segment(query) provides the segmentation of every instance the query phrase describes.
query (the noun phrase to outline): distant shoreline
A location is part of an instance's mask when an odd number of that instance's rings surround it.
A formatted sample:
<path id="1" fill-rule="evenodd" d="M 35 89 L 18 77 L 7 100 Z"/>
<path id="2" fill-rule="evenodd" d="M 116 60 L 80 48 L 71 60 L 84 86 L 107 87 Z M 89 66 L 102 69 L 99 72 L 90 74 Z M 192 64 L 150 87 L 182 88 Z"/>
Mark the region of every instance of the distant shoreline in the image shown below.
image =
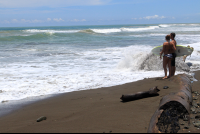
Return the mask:
<path id="1" fill-rule="evenodd" d="M 57 26 L 59 25 L 55 26 L 57 25 L 53 25 L 45 26 L 47 25 L 43 26 L 45 25 L 37 26 L 30 26 L 32 25 L 28 26 L 10 26 L 6 27 L 8 26 L 2 27 L 0 25 L 0 28 L 20 28 L 35 27 L 71 27 L 75 26 L 79 27 L 80 26 L 80 27 L 85 26 L 113 26 L 114 25 L 114 26 L 129 25 L 152 25 L 167 24 L 200 24 L 200 23 L 147 23 L 141 24 L 143 23 L 139 23 L 137 24 L 105 24 L 99 25 L 93 24 L 87 25 L 89 24 L 85 25 L 61 25 Z"/>

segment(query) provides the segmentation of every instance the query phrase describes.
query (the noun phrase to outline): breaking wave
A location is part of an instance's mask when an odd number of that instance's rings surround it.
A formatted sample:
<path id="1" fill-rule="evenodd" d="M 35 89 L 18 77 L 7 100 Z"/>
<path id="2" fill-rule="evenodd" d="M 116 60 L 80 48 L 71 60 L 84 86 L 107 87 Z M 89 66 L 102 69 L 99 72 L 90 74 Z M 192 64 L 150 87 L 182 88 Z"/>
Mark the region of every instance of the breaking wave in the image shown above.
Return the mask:
<path id="1" fill-rule="evenodd" d="M 27 30 L 23 30 L 23 32 L 36 33 L 48 33 L 52 34 L 57 33 L 75 33 L 79 31 L 80 30 L 45 30 L 33 29 L 29 29 Z"/>
<path id="2" fill-rule="evenodd" d="M 158 26 L 161 27 L 165 27 L 163 28 L 167 27 L 170 27 L 170 25 L 169 25 L 162 24 Z"/>
<path id="3" fill-rule="evenodd" d="M 118 65 L 118 69 L 127 69 L 133 71 L 142 71 L 140 70 L 147 71 L 158 71 L 163 70 L 163 60 L 160 60 L 160 57 L 155 55 L 156 54 L 150 53 L 144 53 L 138 52 L 140 53 L 136 53 L 133 55 L 128 55 L 124 57 L 125 58 L 121 60 Z M 177 57 L 176 60 L 176 70 L 178 71 L 185 72 L 189 72 L 190 70 L 190 68 L 187 63 L 184 62 L 182 57 Z"/>
<path id="4" fill-rule="evenodd" d="M 17 41 L 26 40 L 41 39 L 45 39 L 53 35 L 49 34 L 45 33 L 46 34 L 42 33 L 37 33 L 37 34 L 23 35 L 18 35 L 5 37 L 1 38 L 3 37 L 0 37 L 0 41 Z"/>
<path id="5" fill-rule="evenodd" d="M 137 28 L 128 28 L 124 27 L 120 28 L 102 29 L 91 29 L 75 30 L 45 30 L 33 29 L 23 30 L 23 32 L 30 33 L 47 33 L 51 34 L 60 33 L 90 33 L 88 34 L 100 33 L 104 34 L 111 33 L 126 32 L 137 32 L 141 31 L 152 30 L 157 29 L 161 27 L 165 27 L 164 25 L 162 26 L 152 26 Z"/>
<path id="6" fill-rule="evenodd" d="M 82 30 L 78 31 L 81 33 L 85 33 L 94 34 L 95 32 L 94 31 L 90 29 L 85 29 L 87 30 Z"/>
<path id="7" fill-rule="evenodd" d="M 78 32 L 93 33 L 106 33 L 104 34 L 108 33 L 112 33 L 125 32 L 136 32 L 148 30 L 153 30 L 161 27 L 158 26 L 148 26 L 150 27 L 138 28 L 124 28 L 126 27 L 121 28 L 109 29 L 92 29 L 82 30 Z"/>
<path id="8" fill-rule="evenodd" d="M 161 27 L 158 26 L 148 26 L 150 27 L 140 28 L 121 28 L 122 31 L 134 32 L 147 30 L 151 30 L 156 29 Z"/>

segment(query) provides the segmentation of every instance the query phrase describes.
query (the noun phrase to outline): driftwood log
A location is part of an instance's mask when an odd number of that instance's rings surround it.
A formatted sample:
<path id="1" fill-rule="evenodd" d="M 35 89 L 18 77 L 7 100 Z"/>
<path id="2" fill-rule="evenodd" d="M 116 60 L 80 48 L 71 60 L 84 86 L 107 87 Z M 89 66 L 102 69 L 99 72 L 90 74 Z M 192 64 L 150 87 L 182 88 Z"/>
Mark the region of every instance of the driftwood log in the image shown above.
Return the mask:
<path id="1" fill-rule="evenodd" d="M 188 123 L 190 123 L 190 116 L 189 118 L 191 103 L 192 105 L 192 89 L 190 77 L 185 74 L 180 74 L 182 75 L 178 75 L 171 78 L 168 80 L 175 82 L 180 85 L 179 89 L 174 89 L 178 92 L 171 93 L 163 97 L 160 101 L 159 107 L 158 108 L 152 117 L 149 124 L 148 133 L 176 133 L 180 130 L 179 119 L 184 119 L 188 120 Z"/>
<path id="2" fill-rule="evenodd" d="M 122 95 L 120 99 L 125 102 L 130 101 L 136 100 L 140 99 L 154 96 L 158 96 L 159 95 L 158 92 L 160 91 L 157 87 L 157 86 L 154 87 L 149 89 L 149 91 L 139 92 L 138 92 L 134 94 L 126 95 Z"/>

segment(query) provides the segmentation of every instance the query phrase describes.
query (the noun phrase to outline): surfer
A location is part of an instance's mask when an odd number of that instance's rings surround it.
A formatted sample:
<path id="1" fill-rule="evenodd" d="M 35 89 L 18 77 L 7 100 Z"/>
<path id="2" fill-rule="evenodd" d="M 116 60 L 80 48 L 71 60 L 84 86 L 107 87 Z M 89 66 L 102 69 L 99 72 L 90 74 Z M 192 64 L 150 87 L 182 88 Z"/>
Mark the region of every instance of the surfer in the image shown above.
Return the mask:
<path id="1" fill-rule="evenodd" d="M 176 66 L 175 68 L 175 64 L 176 52 L 175 54 L 176 48 L 176 44 L 177 44 L 175 39 L 174 39 L 176 35 L 175 33 L 172 33 L 170 34 L 171 42 L 169 42 L 173 44 L 173 48 L 174 48 L 172 53 L 173 57 L 171 61 L 171 76 L 174 76 L 175 74 Z"/>
<path id="2" fill-rule="evenodd" d="M 174 47 L 173 49 L 173 45 L 174 44 L 170 43 L 170 35 L 168 35 L 166 37 L 165 36 L 166 42 L 163 43 L 163 48 L 161 52 L 160 53 L 160 59 L 162 59 L 162 57 L 161 57 L 164 52 L 163 61 L 163 66 L 165 75 L 166 76 L 162 78 L 165 79 L 169 77 L 171 77 L 171 60 L 173 57 L 172 53 L 175 51 L 173 51 Z M 169 72 L 169 76 L 167 76 L 167 66 L 168 64 Z"/>

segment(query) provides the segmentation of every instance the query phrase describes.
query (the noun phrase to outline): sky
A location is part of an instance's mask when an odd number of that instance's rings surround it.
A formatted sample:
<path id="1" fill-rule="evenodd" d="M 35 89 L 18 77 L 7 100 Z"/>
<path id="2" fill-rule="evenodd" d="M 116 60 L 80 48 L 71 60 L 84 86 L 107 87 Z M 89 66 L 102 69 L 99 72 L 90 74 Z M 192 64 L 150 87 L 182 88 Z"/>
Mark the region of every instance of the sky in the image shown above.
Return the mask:
<path id="1" fill-rule="evenodd" d="M 132 24 L 156 24 L 179 23 L 200 23 L 200 0 L 0 0 L 0 27 L 37 26 L 61 26 L 84 25 L 109 25 Z"/>

